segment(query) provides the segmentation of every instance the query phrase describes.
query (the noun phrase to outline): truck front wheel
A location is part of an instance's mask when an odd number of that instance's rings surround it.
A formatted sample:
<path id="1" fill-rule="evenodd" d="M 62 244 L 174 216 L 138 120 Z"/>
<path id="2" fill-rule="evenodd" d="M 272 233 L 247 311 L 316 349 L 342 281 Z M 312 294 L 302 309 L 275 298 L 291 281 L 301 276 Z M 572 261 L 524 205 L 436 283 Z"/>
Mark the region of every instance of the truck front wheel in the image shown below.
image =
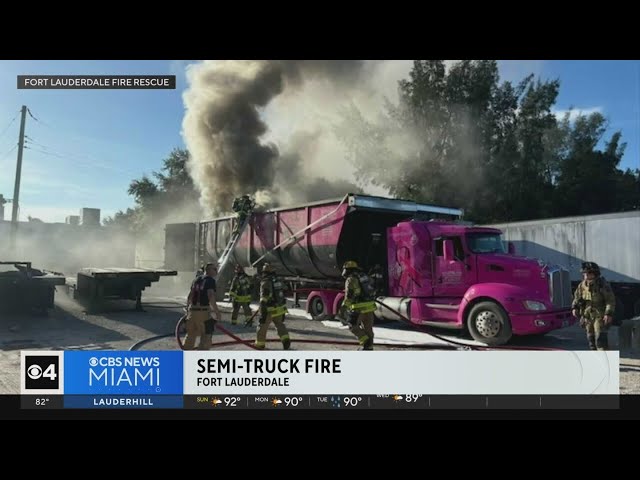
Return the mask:
<path id="1" fill-rule="evenodd" d="M 473 306 L 469 314 L 467 323 L 470 334 L 475 340 L 486 344 L 490 346 L 495 346 L 507 343 L 512 338 L 512 327 L 508 315 L 501 306 L 493 302 L 488 301 L 481 302 Z"/>
<path id="2" fill-rule="evenodd" d="M 323 299 L 319 296 L 315 296 L 310 302 L 309 307 L 309 311 L 313 320 L 324 320 L 326 317 L 326 311 Z"/>

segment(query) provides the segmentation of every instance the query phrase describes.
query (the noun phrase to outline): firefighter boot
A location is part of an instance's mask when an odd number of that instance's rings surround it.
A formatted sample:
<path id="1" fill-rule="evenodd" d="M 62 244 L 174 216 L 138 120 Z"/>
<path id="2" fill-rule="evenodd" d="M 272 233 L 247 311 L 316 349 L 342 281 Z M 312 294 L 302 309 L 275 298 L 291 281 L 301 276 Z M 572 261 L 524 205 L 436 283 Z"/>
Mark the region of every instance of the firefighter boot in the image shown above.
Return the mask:
<path id="1" fill-rule="evenodd" d="M 605 332 L 601 331 L 596 336 L 596 341 L 595 341 L 597 349 L 598 350 L 604 351 L 608 350 L 608 332 L 604 331 Z"/>
<path id="2" fill-rule="evenodd" d="M 367 346 L 370 344 L 370 337 L 365 334 L 359 336 L 358 339 L 360 346 L 358 349 L 360 351 L 364 350 L 368 350 Z"/>
<path id="3" fill-rule="evenodd" d="M 210 334 L 206 334 L 200 337 L 200 343 L 198 347 L 198 350 L 202 350 L 206 351 L 210 349 L 212 345 L 212 335 Z"/>

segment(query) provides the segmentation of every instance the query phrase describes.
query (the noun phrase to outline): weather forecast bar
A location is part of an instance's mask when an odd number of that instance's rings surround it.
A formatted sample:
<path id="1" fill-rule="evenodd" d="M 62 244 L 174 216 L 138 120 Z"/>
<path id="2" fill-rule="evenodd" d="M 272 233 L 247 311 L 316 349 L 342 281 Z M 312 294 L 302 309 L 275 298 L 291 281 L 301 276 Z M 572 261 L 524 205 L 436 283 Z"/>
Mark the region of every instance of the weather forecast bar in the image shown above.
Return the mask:
<path id="1" fill-rule="evenodd" d="M 268 409 L 272 410 L 283 409 L 330 409 L 334 410 L 369 409 L 462 409 L 484 410 L 489 409 L 514 409 L 518 410 L 539 409 L 619 409 L 619 395 L 547 395 L 543 396 L 531 395 L 422 395 L 418 394 L 362 395 L 329 395 L 224 395 L 218 396 L 188 395 L 184 396 L 184 409 Z"/>
<path id="2" fill-rule="evenodd" d="M 510 409 L 517 410 L 590 409 L 619 409 L 621 398 L 617 395 L 424 395 L 417 394 L 362 395 L 327 395 L 113 395 L 21 395 L 21 409 L 159 409 L 174 409 L 225 410 L 233 409 L 268 410 L 310 409 L 317 410 L 403 410 L 407 409 L 462 410 Z"/>

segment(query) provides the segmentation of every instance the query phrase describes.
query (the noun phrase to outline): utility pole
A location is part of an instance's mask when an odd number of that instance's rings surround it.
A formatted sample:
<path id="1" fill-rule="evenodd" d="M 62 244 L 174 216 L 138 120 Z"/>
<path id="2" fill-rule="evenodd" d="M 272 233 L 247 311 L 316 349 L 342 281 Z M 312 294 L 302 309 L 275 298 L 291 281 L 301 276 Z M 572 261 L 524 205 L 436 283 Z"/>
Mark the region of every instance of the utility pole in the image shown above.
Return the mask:
<path id="1" fill-rule="evenodd" d="M 4 221 L 4 205 L 9 202 L 4 198 L 4 197 L 1 193 L 0 196 L 0 221 Z"/>
<path id="2" fill-rule="evenodd" d="M 21 109 L 21 120 L 19 136 L 17 160 L 14 193 L 12 201 L 12 218 L 11 241 L 11 249 L 13 254 L 15 254 L 15 247 L 16 235 L 18 227 L 19 190 L 20 190 L 21 173 L 24 144 L 24 137 L 27 109 L 27 108 L 24 104 Z"/>

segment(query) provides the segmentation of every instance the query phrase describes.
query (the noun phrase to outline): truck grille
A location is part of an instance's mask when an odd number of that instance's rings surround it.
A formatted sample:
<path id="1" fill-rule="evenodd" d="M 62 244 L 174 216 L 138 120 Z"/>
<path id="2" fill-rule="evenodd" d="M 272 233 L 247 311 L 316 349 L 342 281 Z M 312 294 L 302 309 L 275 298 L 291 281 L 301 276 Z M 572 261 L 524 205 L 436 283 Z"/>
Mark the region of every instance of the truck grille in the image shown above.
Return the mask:
<path id="1" fill-rule="evenodd" d="M 555 267 L 548 271 L 550 298 L 552 304 L 557 308 L 567 308 L 571 306 L 572 300 L 572 293 L 571 288 L 570 275 L 568 271 L 564 269 Z"/>

